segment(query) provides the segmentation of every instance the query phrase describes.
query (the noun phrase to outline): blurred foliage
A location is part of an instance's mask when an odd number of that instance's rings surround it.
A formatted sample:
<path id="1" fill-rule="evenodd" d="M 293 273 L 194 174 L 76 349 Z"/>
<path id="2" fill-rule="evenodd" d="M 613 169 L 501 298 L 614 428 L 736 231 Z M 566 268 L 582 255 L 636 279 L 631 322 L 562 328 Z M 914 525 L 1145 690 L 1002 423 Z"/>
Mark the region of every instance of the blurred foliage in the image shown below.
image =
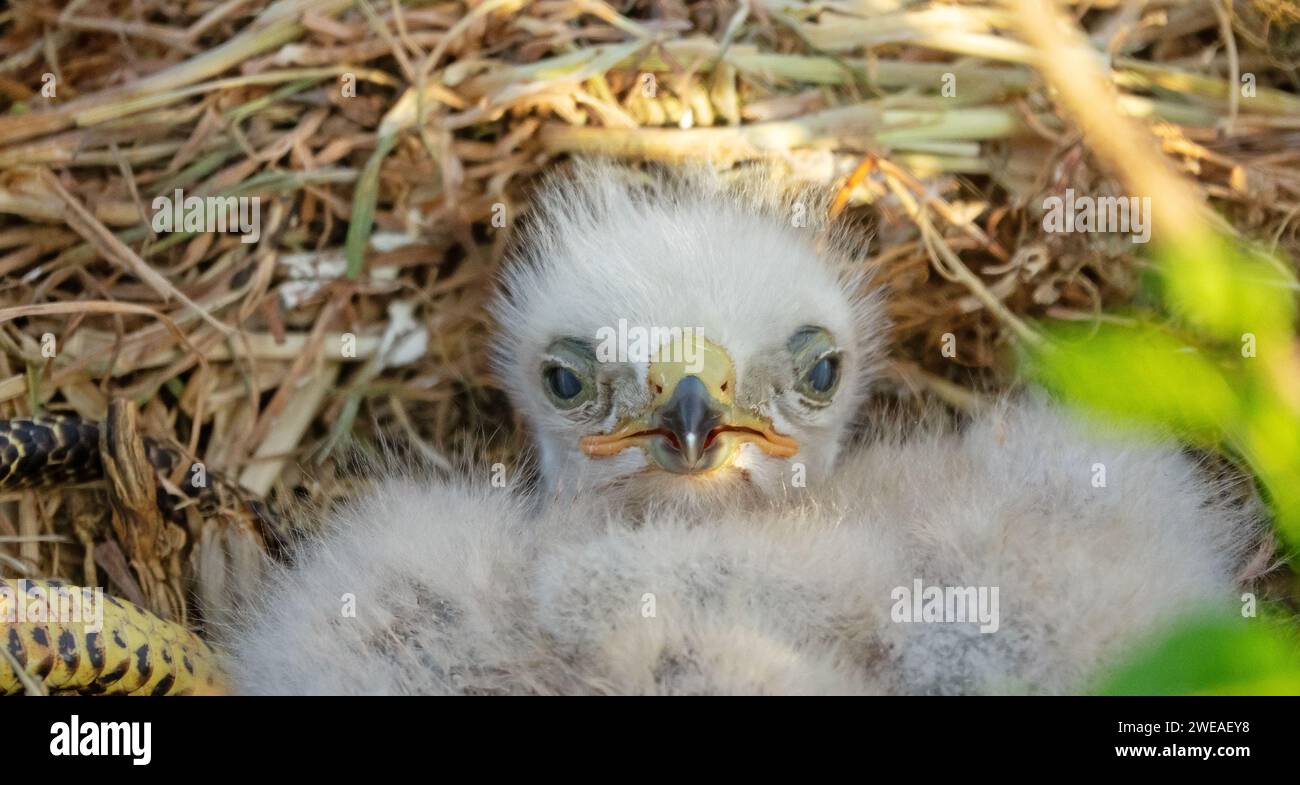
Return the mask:
<path id="1" fill-rule="evenodd" d="M 1202 446 L 1220 450 L 1250 469 L 1271 509 L 1276 531 L 1292 556 L 1300 550 L 1300 350 L 1296 332 L 1295 276 L 1280 261 L 1234 246 L 1220 236 L 1206 233 L 1162 245 L 1157 254 L 1158 299 L 1165 309 L 1096 325 L 1066 324 L 1047 326 L 1048 342 L 1027 352 L 1023 366 L 1030 377 L 1071 403 L 1121 422 L 1155 427 Z M 1300 653 L 1293 622 L 1258 619 L 1199 618 L 1186 623 L 1121 667 L 1101 689 L 1102 693 L 1145 694 L 1184 693 L 1300 694 Z"/>
<path id="2" fill-rule="evenodd" d="M 1119 420 L 1164 428 L 1193 443 L 1219 449 L 1245 463 L 1259 480 L 1261 492 L 1269 500 L 1281 538 L 1294 549 L 1300 545 L 1300 348 L 1295 331 L 1296 304 L 1294 276 L 1280 263 L 1233 247 L 1220 237 L 1200 238 L 1194 247 L 1188 241 L 1167 246 L 1160 252 L 1159 287 L 1169 313 L 1098 325 L 1062 324 L 1045 328 L 1050 339 L 1025 357 L 1028 375 L 1069 402 Z"/>
<path id="3" fill-rule="evenodd" d="M 1140 652 L 1127 664 L 1111 673 L 1096 692 L 1107 695 L 1229 694 L 1234 695 L 1300 695 L 1300 661 L 1293 630 L 1267 617 L 1251 620 L 1216 617 L 1203 617 L 1188 621 L 1173 632 Z"/>

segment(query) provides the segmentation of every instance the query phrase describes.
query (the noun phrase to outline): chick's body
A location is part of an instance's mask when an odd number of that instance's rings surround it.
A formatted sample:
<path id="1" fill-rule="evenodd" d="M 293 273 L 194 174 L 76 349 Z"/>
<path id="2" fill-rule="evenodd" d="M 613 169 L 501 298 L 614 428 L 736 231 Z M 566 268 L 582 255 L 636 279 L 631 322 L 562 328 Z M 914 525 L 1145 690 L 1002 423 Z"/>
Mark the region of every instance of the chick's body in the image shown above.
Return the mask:
<path id="1" fill-rule="evenodd" d="M 501 373 L 532 434 L 542 466 L 539 488 L 493 487 L 487 471 L 449 482 L 394 477 L 338 515 L 262 593 L 260 605 L 227 640 L 228 669 L 240 690 L 252 693 L 1053 693 L 1085 690 L 1126 649 L 1183 614 L 1230 600 L 1236 568 L 1256 534 L 1253 512 L 1231 503 L 1175 445 L 1086 426 L 1032 396 L 1004 402 L 964 428 L 849 446 L 848 429 L 878 360 L 881 332 L 879 295 L 864 288 L 851 246 L 828 228 L 789 228 L 780 192 L 724 187 L 704 176 L 630 187 L 616 170 L 588 166 L 541 194 L 542 221 L 508 279 L 499 315 Z M 666 370 L 645 359 L 587 360 L 583 340 L 619 319 L 699 328 L 723 358 L 720 372 Z M 750 273 L 728 253 L 728 230 L 771 232 L 770 255 L 743 237 Z M 961 598 L 936 617 L 915 613 L 931 589 Z M 644 266 L 677 248 L 688 259 L 664 261 L 662 287 Z M 584 298 L 562 319 L 565 292 Z M 617 233 L 621 243 L 592 241 L 603 233 Z"/>

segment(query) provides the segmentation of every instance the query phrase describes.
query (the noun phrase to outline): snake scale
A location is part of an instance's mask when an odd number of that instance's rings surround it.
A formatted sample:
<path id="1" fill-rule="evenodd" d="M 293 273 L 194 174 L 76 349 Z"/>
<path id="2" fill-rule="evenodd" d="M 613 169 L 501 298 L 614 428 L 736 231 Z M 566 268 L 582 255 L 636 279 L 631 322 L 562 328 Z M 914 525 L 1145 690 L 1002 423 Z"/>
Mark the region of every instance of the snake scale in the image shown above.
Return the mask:
<path id="1" fill-rule="evenodd" d="M 88 694 L 170 695 L 220 694 L 226 691 L 213 665 L 214 657 L 210 647 L 193 633 L 128 602 L 82 587 L 67 586 L 58 581 L 16 580 L 0 579 L 0 649 L 0 694 L 9 695 L 20 692 Z M 63 609 L 64 620 L 52 620 Z"/>
<path id="2" fill-rule="evenodd" d="M 127 601 L 90 588 L 69 586 L 59 581 L 0 578 L 0 696 L 18 693 L 79 694 L 218 694 L 224 691 L 211 648 L 190 630 Z M 105 478 L 104 452 L 115 440 L 112 417 L 101 424 L 70 415 L 50 414 L 37 417 L 0 420 L 0 491 L 55 487 L 99 481 Z M 172 519 L 183 496 L 200 499 L 211 492 L 205 483 L 198 487 L 188 471 L 185 478 L 169 489 L 159 480 L 155 496 L 162 516 Z M 183 451 L 154 438 L 141 437 L 145 457 L 160 478 L 174 473 L 177 466 L 187 465 Z"/>

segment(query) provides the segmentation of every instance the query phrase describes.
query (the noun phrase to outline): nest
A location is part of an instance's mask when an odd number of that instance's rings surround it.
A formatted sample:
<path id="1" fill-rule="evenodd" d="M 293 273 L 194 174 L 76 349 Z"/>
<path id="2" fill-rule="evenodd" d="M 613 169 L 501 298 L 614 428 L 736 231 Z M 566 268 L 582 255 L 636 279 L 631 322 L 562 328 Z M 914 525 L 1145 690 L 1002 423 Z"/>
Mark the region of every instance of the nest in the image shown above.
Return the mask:
<path id="1" fill-rule="evenodd" d="M 575 0 L 392 3 L 387 0 L 70 0 L 13 0 L 0 18 L 0 417 L 63 411 L 101 422 L 117 399 L 136 403 L 140 433 L 170 442 L 240 491 L 223 514 L 190 515 L 176 527 L 151 582 L 172 586 L 170 616 L 188 617 L 187 596 L 252 557 L 238 553 L 288 535 L 277 512 L 304 501 L 325 506 L 359 482 L 342 462 L 348 442 L 398 438 L 437 467 L 464 453 L 514 466 L 523 441 L 487 365 L 485 305 L 536 175 L 568 155 L 607 155 L 642 161 L 710 160 L 722 168 L 762 158 L 794 178 L 839 190 L 838 208 L 869 224 L 875 236 L 868 264 L 892 293 L 892 362 L 881 394 L 899 403 L 934 401 L 965 409 L 1014 381 L 1011 347 L 1045 319 L 1092 320 L 1122 305 L 1142 309 L 1146 262 L 1128 236 L 1044 231 L 1044 199 L 1067 193 L 1120 194 L 1032 68 L 1035 51 L 1015 34 L 1014 10 L 992 2 Z M 1241 237 L 1297 259 L 1300 206 L 1300 7 L 1289 0 L 1159 0 L 1136 5 L 1107 0 L 1067 5 L 1098 49 L 1125 112 L 1150 123 L 1168 159 Z M 93 486 L 0 496 L 0 573 L 124 585 L 137 576 Z M 190 196 L 258 199 L 257 231 L 195 232 L 158 216 Z M 250 499 L 270 511 L 271 536 L 228 542 Z"/>

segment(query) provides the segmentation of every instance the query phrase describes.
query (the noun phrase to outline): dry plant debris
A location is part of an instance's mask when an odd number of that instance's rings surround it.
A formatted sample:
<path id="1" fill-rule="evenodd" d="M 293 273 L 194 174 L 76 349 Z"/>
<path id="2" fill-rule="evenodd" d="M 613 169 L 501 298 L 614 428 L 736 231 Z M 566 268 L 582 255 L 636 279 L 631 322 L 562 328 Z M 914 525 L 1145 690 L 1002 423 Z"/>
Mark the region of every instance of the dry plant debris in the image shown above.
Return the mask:
<path id="1" fill-rule="evenodd" d="M 869 264 L 893 291 L 894 363 L 882 394 L 905 406 L 937 399 L 962 409 L 1010 382 L 1010 342 L 1034 339 L 1036 319 L 1093 320 L 1115 305 L 1142 304 L 1143 248 L 1121 235 L 1044 232 L 1043 203 L 1048 196 L 1120 194 L 1037 74 L 1010 7 L 997 2 L 733 0 L 499 0 L 395 3 L 384 0 L 12 0 L 0 14 L 0 417 L 60 410 L 102 422 L 117 398 L 137 404 L 131 428 L 181 449 L 229 485 L 224 512 L 148 521 L 160 542 L 134 543 L 121 522 L 139 513 L 141 487 L 96 505 L 102 487 L 0 495 L 0 569 L 5 575 L 60 577 L 143 594 L 147 607 L 173 618 L 189 618 L 194 595 L 214 591 L 266 541 L 249 527 L 248 498 L 280 512 L 302 501 L 327 505 L 359 483 L 343 462 L 346 440 L 403 439 L 436 467 L 467 454 L 512 465 L 523 443 L 487 365 L 485 305 L 536 175 L 569 154 L 605 154 L 643 161 L 709 160 L 722 167 L 764 159 L 788 176 L 841 189 L 840 209 L 875 232 Z M 1295 260 L 1300 250 L 1300 7 L 1291 0 L 1099 0 L 1066 4 L 1093 43 L 1126 112 L 1153 128 L 1167 158 L 1236 236 Z M 155 228 L 156 203 L 184 196 L 259 198 L 257 236 Z"/>

